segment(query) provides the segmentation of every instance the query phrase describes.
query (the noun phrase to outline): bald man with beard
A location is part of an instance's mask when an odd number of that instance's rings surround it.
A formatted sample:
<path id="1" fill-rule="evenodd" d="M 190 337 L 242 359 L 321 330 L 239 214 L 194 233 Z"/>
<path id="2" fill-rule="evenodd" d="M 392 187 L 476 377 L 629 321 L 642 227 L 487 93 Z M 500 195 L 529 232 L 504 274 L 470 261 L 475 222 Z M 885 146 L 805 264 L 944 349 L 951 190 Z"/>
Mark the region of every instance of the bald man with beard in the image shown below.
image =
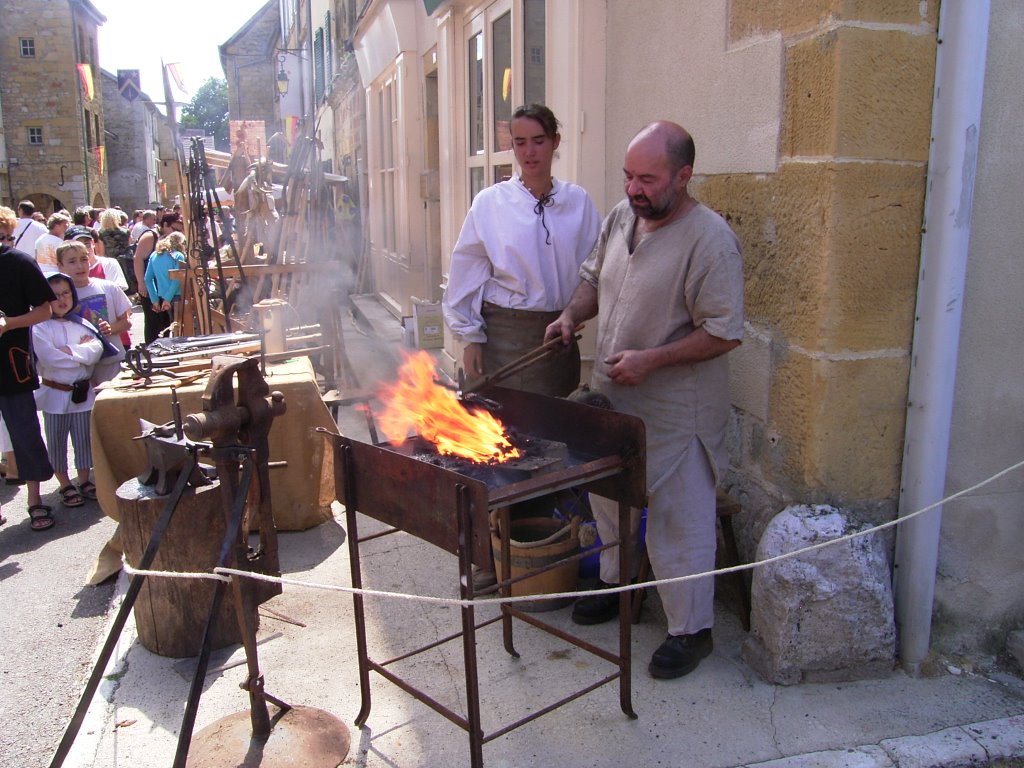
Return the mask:
<path id="1" fill-rule="evenodd" d="M 597 346 L 591 388 L 607 395 L 615 409 L 642 418 L 646 426 L 648 495 L 647 549 L 656 578 L 665 579 L 714 570 L 716 545 L 715 486 L 728 461 L 724 442 L 729 412 L 727 352 L 741 344 L 743 333 L 743 276 L 739 241 L 724 220 L 688 193 L 695 156 L 694 140 L 679 124 L 660 120 L 642 129 L 628 145 L 623 169 L 625 197 L 604 220 L 596 247 L 580 270 L 580 282 L 567 308 L 546 330 L 545 339 L 561 338 L 567 344 L 577 324 L 598 316 Z M 706 577 L 658 587 L 668 624 L 668 637 L 654 652 L 648 669 L 653 678 L 678 678 L 694 670 L 712 650 L 714 578 Z M 618 595 L 598 592 L 575 603 L 572 618 L 578 624 L 597 624 L 618 616 Z M 590 495 L 599 533 L 604 542 L 618 539 L 617 502 Z M 601 552 L 601 587 L 615 586 L 619 576 L 618 551 L 614 548 Z"/>

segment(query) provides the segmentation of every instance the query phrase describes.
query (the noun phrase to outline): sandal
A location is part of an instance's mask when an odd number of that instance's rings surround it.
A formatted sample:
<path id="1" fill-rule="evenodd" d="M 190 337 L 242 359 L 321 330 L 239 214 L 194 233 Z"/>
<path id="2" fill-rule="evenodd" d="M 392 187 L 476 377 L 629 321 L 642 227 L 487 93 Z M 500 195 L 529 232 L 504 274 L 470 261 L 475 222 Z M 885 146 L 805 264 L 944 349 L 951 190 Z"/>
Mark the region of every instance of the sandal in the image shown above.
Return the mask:
<path id="1" fill-rule="evenodd" d="M 39 532 L 47 530 L 53 527 L 55 523 L 51 508 L 45 505 L 40 504 L 30 506 L 28 510 L 31 530 Z"/>
<path id="2" fill-rule="evenodd" d="M 97 500 L 97 493 L 95 484 L 91 481 L 87 480 L 77 487 L 82 497 L 89 500 Z"/>
<path id="3" fill-rule="evenodd" d="M 24 485 L 26 481 L 19 478 L 13 478 L 6 476 L 4 481 L 6 485 L 17 486 Z"/>
<path id="4" fill-rule="evenodd" d="M 77 488 L 70 484 L 58 490 L 61 495 L 61 502 L 65 507 L 74 508 L 83 506 L 85 501 Z"/>

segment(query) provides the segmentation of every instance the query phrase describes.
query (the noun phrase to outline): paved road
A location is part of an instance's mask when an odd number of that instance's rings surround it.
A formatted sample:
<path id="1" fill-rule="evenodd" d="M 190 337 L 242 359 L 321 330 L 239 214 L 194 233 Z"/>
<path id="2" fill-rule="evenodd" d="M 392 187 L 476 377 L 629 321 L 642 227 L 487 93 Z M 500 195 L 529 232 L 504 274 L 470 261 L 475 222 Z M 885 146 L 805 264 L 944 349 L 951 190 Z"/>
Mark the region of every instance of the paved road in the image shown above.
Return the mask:
<path id="1" fill-rule="evenodd" d="M 77 703 L 105 629 L 114 588 L 114 579 L 99 586 L 85 586 L 86 576 L 98 552 L 114 531 L 115 523 L 104 516 L 95 500 L 75 510 L 60 506 L 56 479 L 42 485 L 43 502 L 53 507 L 57 524 L 47 532 L 34 532 L 29 529 L 25 486 L 10 486 L 0 481 L 0 503 L 8 522 L 0 530 L 0 654 L 0 767 L 23 768 L 47 766 Z M 141 340 L 142 314 L 133 314 L 133 341 Z"/>
<path id="2" fill-rule="evenodd" d="M 0 634 L 4 639 L 0 653 L 0 765 L 21 768 L 47 766 L 91 670 L 91 661 L 104 626 L 114 587 L 113 579 L 97 587 L 83 586 L 90 564 L 114 529 L 114 523 L 103 515 L 95 501 L 74 510 L 62 509 L 56 499 L 57 483 L 53 481 L 43 485 L 44 501 L 54 507 L 58 525 L 46 533 L 30 531 L 24 487 L 0 486 L 0 499 L 8 522 L 0 530 Z"/>

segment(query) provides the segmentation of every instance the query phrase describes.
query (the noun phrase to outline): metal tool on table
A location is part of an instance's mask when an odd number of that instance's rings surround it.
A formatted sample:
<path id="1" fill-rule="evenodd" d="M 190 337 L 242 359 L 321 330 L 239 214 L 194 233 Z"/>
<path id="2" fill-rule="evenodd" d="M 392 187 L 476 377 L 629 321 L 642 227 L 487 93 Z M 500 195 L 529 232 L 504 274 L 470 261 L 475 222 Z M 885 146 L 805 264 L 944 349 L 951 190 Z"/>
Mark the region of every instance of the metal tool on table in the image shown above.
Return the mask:
<path id="1" fill-rule="evenodd" d="M 141 344 L 126 351 L 125 363 L 136 377 L 149 380 L 154 374 L 162 374 L 174 378 L 178 378 L 178 374 L 167 369 L 177 364 L 177 360 L 154 361 L 152 354 L 145 346 Z"/>

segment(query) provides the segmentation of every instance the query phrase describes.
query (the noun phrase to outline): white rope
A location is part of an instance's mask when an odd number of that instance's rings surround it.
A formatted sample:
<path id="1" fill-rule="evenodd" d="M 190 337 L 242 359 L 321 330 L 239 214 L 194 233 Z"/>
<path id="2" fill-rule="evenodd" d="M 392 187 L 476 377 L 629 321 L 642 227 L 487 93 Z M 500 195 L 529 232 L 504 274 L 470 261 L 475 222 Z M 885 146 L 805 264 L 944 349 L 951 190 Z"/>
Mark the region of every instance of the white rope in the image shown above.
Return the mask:
<path id="1" fill-rule="evenodd" d="M 129 576 L 139 575 L 150 577 L 158 577 L 172 579 L 202 579 L 220 581 L 230 583 L 231 577 L 220 575 L 216 573 L 196 572 L 158 571 L 134 568 L 125 560 L 122 567 Z"/>
<path id="2" fill-rule="evenodd" d="M 150 577 L 173 578 L 193 578 L 228 581 L 235 576 L 273 583 L 326 591 L 342 592 L 357 595 L 407 600 L 432 604 L 465 607 L 479 607 L 531 601 L 576 598 L 594 594 L 591 590 L 548 593 L 511 597 L 478 598 L 471 600 L 404 593 L 320 583 L 285 577 L 276 577 L 239 569 L 219 567 L 214 568 L 212 573 L 197 573 L 139 570 L 132 568 L 125 563 L 125 571 L 131 575 L 139 574 Z M 896 526 L 977 490 L 1024 466 L 1022 460 L 973 485 L 925 507 L 890 521 L 837 538 L 750 563 L 681 576 L 612 587 L 602 590 L 602 594 L 613 594 L 719 575 L 749 570 L 833 546 Z"/>

